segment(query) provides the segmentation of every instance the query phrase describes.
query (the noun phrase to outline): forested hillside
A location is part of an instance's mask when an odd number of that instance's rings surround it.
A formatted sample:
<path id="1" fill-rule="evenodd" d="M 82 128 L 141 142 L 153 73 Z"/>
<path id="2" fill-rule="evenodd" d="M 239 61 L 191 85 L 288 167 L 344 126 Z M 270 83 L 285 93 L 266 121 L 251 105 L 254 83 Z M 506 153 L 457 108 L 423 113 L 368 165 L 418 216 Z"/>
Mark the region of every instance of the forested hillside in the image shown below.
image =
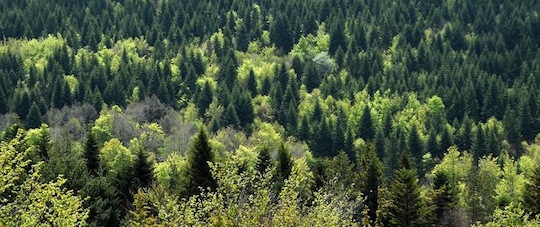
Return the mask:
<path id="1" fill-rule="evenodd" d="M 374 0 L 152 0 L 0 0 L 0 205 L 0 226 L 437 226 L 540 226 L 540 15 L 540 2 L 527 0 L 408 0 L 404 1 Z"/>

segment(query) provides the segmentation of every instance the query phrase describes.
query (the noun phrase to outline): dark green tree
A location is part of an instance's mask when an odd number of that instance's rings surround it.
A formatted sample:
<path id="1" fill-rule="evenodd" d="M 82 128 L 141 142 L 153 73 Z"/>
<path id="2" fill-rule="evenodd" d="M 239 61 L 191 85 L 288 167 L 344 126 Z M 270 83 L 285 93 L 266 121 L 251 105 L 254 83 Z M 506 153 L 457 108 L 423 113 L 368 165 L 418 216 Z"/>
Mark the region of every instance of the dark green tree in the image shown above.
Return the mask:
<path id="1" fill-rule="evenodd" d="M 383 184 L 384 180 L 382 179 L 383 175 L 383 168 L 382 163 L 378 157 L 374 149 L 374 145 L 372 143 L 368 143 L 367 149 L 366 149 L 360 154 L 358 167 L 360 172 L 360 181 L 361 191 L 362 195 L 366 197 L 366 201 L 364 202 L 367 206 L 368 210 L 368 215 L 371 223 L 375 223 L 377 216 L 377 212 L 379 205 L 379 187 Z"/>
<path id="2" fill-rule="evenodd" d="M 268 169 L 271 166 L 272 162 L 269 148 L 265 146 L 263 146 L 259 151 L 257 163 L 257 169 L 259 173 L 264 174 Z"/>
<path id="3" fill-rule="evenodd" d="M 373 140 L 375 136 L 375 132 L 374 125 L 371 114 L 371 111 L 368 105 L 365 105 L 363 109 L 363 110 L 359 125 L 359 131 L 360 137 L 367 141 L 371 141 Z"/>
<path id="4" fill-rule="evenodd" d="M 133 176 L 135 177 L 134 182 L 135 186 L 134 188 L 135 190 L 139 188 L 148 188 L 152 183 L 154 178 L 153 173 L 153 165 L 148 159 L 148 152 L 142 149 L 138 149 L 136 152 L 136 157 L 133 169 Z"/>
<path id="5" fill-rule="evenodd" d="M 439 172 L 435 174 L 433 186 L 433 196 L 432 200 L 435 207 L 434 211 L 435 217 L 438 224 L 443 219 L 447 212 L 451 211 L 455 207 L 456 203 L 456 195 L 454 190 L 449 183 L 448 177 L 445 173 Z"/>
<path id="6" fill-rule="evenodd" d="M 33 102 L 28 113 L 25 118 L 25 124 L 26 128 L 30 129 L 31 128 L 36 128 L 40 127 L 42 120 L 42 116 L 40 112 L 40 110 L 38 106 L 35 102 Z"/>
<path id="7" fill-rule="evenodd" d="M 273 22 L 270 27 L 270 37 L 271 41 L 275 44 L 277 48 L 281 49 L 284 53 L 288 53 L 292 48 L 293 44 L 293 40 L 291 36 L 291 30 L 290 32 L 288 21 L 282 13 L 281 13 L 276 16 L 274 21 Z"/>
<path id="8" fill-rule="evenodd" d="M 86 160 L 86 165 L 91 176 L 97 176 L 99 167 L 99 150 L 97 142 L 93 133 L 89 130 L 86 135 L 86 137 L 84 145 L 84 157 Z"/>
<path id="9" fill-rule="evenodd" d="M 254 69 L 250 69 L 247 80 L 246 85 L 247 90 L 249 91 L 252 97 L 254 97 L 257 93 L 257 83 L 255 74 L 253 70 Z"/>
<path id="10" fill-rule="evenodd" d="M 209 164 L 210 163 L 214 162 L 214 156 L 211 148 L 208 142 L 208 139 L 206 131 L 203 127 L 200 127 L 199 131 L 194 139 L 188 152 L 189 161 L 188 180 L 189 178 L 187 189 L 187 196 L 201 193 L 201 188 L 204 190 L 215 190 L 217 187 L 217 181 L 213 178 Z"/>
<path id="11" fill-rule="evenodd" d="M 293 164 L 290 152 L 289 150 L 284 143 L 281 143 L 278 149 L 276 164 L 276 173 L 275 175 L 277 191 L 281 191 L 281 189 L 291 173 Z"/>
<path id="12" fill-rule="evenodd" d="M 421 188 L 418 182 L 415 169 L 412 167 L 411 163 L 406 155 L 403 155 L 400 162 L 401 168 L 394 173 L 394 179 L 390 190 L 392 203 L 389 212 L 390 221 L 392 225 L 406 227 L 429 226 L 430 218 L 427 207 L 421 196 Z"/>

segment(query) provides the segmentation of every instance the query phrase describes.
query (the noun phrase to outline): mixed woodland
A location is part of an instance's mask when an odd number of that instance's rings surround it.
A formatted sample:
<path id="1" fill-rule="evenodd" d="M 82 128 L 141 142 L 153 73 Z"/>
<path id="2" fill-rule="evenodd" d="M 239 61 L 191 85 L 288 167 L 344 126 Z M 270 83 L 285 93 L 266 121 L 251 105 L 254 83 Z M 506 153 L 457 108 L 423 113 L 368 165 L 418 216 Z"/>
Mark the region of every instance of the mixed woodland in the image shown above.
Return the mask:
<path id="1" fill-rule="evenodd" d="M 520 0 L 411 0 L 401 1 L 377 0 L 72 0 L 12 0 L 0 2 L 0 226 L 10 226 L 540 226 L 540 2 Z"/>

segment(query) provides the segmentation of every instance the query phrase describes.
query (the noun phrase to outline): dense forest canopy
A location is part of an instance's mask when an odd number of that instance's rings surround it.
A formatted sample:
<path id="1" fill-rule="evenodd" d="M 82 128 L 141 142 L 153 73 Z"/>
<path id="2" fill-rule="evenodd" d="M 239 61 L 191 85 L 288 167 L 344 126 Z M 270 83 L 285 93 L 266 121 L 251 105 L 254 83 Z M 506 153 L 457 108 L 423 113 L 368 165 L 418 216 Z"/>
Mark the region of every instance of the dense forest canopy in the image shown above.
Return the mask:
<path id="1" fill-rule="evenodd" d="M 13 0 L 0 2 L 0 186 L 0 225 L 181 226 L 470 226 L 538 226 L 540 218 L 540 2 L 511 0 L 446 1 L 438 0 L 377 1 L 373 0 L 220 0 L 216 1 L 132 0 Z"/>

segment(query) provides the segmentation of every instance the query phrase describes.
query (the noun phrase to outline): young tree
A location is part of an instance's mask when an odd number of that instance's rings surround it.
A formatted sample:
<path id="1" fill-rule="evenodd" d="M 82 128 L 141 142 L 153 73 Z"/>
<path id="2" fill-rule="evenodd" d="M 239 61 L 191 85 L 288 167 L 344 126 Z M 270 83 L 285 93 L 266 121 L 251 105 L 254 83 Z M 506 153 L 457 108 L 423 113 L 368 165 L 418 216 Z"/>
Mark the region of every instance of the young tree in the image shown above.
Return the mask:
<path id="1" fill-rule="evenodd" d="M 201 193 L 201 188 L 205 190 L 207 189 L 214 190 L 217 188 L 217 182 L 213 177 L 211 172 L 210 163 L 214 162 L 214 156 L 212 150 L 208 141 L 206 130 L 201 126 L 188 152 L 189 165 L 188 176 L 187 196 L 195 195 Z"/>

